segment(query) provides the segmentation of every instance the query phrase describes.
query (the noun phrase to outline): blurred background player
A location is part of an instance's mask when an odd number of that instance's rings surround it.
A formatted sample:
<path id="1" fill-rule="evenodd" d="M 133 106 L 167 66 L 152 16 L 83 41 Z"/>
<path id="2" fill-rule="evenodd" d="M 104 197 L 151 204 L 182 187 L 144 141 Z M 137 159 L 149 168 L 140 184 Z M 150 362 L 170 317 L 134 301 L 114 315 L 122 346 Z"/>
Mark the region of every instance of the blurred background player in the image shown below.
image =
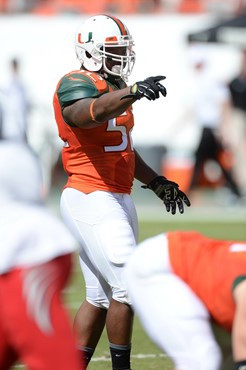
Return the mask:
<path id="1" fill-rule="evenodd" d="M 229 87 L 232 99 L 233 105 L 236 108 L 244 112 L 245 115 L 246 109 L 246 50 L 242 50 L 241 65 L 240 69 L 239 74 L 232 79 L 229 84 Z"/>
<path id="2" fill-rule="evenodd" d="M 163 201 L 168 212 L 176 214 L 176 206 L 182 214 L 185 205 L 190 206 L 188 198 L 179 189 L 178 185 L 159 175 L 146 164 L 133 148 L 131 134 L 134 123 L 131 105 L 139 99 L 155 100 L 162 96 L 166 96 L 166 88 L 160 83 L 164 76 L 150 77 L 129 87 L 125 83 L 132 70 L 135 60 L 132 37 L 124 24 L 117 18 L 105 15 L 98 15 L 90 18 L 78 27 L 75 40 L 76 52 L 82 68 L 67 74 L 59 82 L 54 97 L 54 109 L 60 137 L 64 142 L 62 155 L 64 167 L 69 178 L 61 197 L 61 212 L 65 221 L 77 238 L 83 250 L 80 254 L 80 260 L 86 284 L 86 299 L 80 307 L 75 319 L 75 329 L 78 335 L 81 351 L 89 363 L 106 322 L 113 369 L 130 369 L 130 357 L 133 314 L 122 274 L 126 261 L 136 245 L 138 234 L 138 225 L 136 211 L 130 195 L 134 177 L 143 183 L 145 188 L 152 189 Z"/>
<path id="3" fill-rule="evenodd" d="M 235 369 L 242 370 L 246 368 L 246 241 L 241 242 L 211 239 L 192 231 L 183 232 L 179 231 L 174 231 L 152 237 L 142 242 L 130 258 L 126 268 L 128 291 L 134 307 L 148 334 L 157 345 L 171 357 L 177 370 L 207 370 L 232 369 L 234 365 L 227 362 L 221 367 L 222 361 L 221 350 L 214 337 L 211 325 L 213 321 L 223 328 L 232 333 L 232 349 Z"/>
<path id="4" fill-rule="evenodd" d="M 43 201 L 41 171 L 37 159 L 28 147 L 23 143 L 18 143 L 4 139 L 0 143 L 0 204 L 1 208 L 0 229 L 1 246 L 0 252 L 0 370 L 10 369 L 17 360 L 23 361 L 30 370 L 46 369 L 44 370 L 65 369 L 81 370 L 85 369 L 77 351 L 74 337 L 68 315 L 61 301 L 61 292 L 69 278 L 71 267 L 71 255 L 75 248 L 75 241 L 64 225 L 47 210 Z"/>
<path id="5" fill-rule="evenodd" d="M 240 67 L 238 72 L 229 83 L 229 88 L 231 96 L 233 110 L 234 126 L 232 133 L 234 140 L 234 151 L 236 158 L 236 169 L 241 185 L 245 187 L 246 181 L 246 171 L 243 171 L 240 169 L 245 168 L 246 164 L 246 50 L 242 49 L 241 52 L 241 56 Z"/>
<path id="6" fill-rule="evenodd" d="M 12 58 L 9 63 L 10 72 L 10 76 L 7 83 L 0 89 L 3 91 L 0 91 L 2 100 L 3 123 L 0 135 L 4 138 L 27 143 L 28 139 L 27 135 L 28 127 L 28 114 L 30 106 L 26 88 L 21 78 L 20 73 L 20 61 L 16 58 Z"/>
<path id="7" fill-rule="evenodd" d="M 226 137 L 226 129 L 229 125 L 230 115 L 230 95 L 228 87 L 210 70 L 208 56 L 204 48 L 196 45 L 191 47 L 191 60 L 195 73 L 195 97 L 192 108 L 195 121 L 200 129 L 200 138 L 194 154 L 194 168 L 191 179 L 190 186 L 191 191 L 197 186 L 199 176 L 207 160 L 213 160 L 218 164 L 225 180 L 226 184 L 235 198 L 239 198 L 241 194 L 238 185 L 235 180 L 233 170 L 230 162 L 226 153 L 230 148 L 230 137 Z"/>

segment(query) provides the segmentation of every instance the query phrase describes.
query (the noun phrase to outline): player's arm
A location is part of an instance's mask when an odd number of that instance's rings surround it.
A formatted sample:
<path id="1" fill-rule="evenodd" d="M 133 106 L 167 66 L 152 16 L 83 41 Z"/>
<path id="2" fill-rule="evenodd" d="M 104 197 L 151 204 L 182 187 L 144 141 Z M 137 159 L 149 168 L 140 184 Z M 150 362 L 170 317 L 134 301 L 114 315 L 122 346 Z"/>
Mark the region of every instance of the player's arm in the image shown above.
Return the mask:
<path id="1" fill-rule="evenodd" d="M 190 202 L 188 198 L 179 188 L 178 184 L 165 178 L 164 176 L 160 176 L 152 169 L 145 163 L 135 149 L 135 178 L 145 184 L 141 188 L 147 189 L 151 189 L 163 202 L 166 208 L 167 212 L 170 212 L 175 215 L 177 207 L 180 213 L 184 213 L 184 204 L 190 207 Z"/>
<path id="2" fill-rule="evenodd" d="M 63 115 L 67 123 L 69 123 L 78 127 L 89 128 L 95 127 L 105 122 L 122 114 L 136 101 L 136 97 L 130 97 L 126 99 L 122 100 L 121 99 L 124 95 L 130 94 L 130 87 L 126 87 L 116 91 L 105 93 L 103 95 L 93 98 L 89 98 L 81 99 L 68 106 L 64 108 Z"/>
<path id="3" fill-rule="evenodd" d="M 149 167 L 136 150 L 137 149 L 134 149 L 135 155 L 135 172 L 134 176 L 136 179 L 144 184 L 146 184 L 150 183 L 153 179 L 157 177 L 159 175 L 150 167 Z"/>
<path id="4" fill-rule="evenodd" d="M 236 305 L 232 331 L 232 342 L 233 356 L 235 364 L 235 369 L 239 370 L 246 368 L 246 330 L 245 332 L 246 324 L 246 279 L 245 279 L 237 285 L 234 289 L 233 293 L 235 302 Z M 246 276 L 243 277 L 246 278 Z"/>
<path id="5" fill-rule="evenodd" d="M 136 82 L 134 85 L 110 92 L 107 83 L 100 76 L 91 73 L 88 75 L 78 72 L 64 76 L 57 91 L 59 101 L 62 111 L 64 119 L 68 125 L 84 128 L 91 128 L 99 125 L 110 119 L 117 117 L 123 113 L 137 100 L 144 98 L 151 100 L 159 99 L 160 95 L 166 96 L 166 89 L 159 81 L 163 79 L 163 76 L 150 77 L 142 81 Z"/>

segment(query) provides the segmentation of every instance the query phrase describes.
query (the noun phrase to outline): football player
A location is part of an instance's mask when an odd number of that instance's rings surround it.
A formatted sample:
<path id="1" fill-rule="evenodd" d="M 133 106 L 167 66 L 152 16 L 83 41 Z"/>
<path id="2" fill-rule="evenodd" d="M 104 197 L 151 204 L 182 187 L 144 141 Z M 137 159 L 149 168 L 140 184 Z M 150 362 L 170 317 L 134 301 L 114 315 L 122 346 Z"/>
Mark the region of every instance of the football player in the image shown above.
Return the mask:
<path id="1" fill-rule="evenodd" d="M 208 370 L 231 369 L 242 370 L 246 369 L 246 242 L 218 240 L 205 237 L 199 233 L 191 231 L 183 232 L 177 231 L 158 235 L 143 241 L 129 259 L 126 268 L 126 275 L 128 291 L 134 307 L 147 332 L 153 341 L 164 351 L 168 354 L 173 361 L 177 370 Z M 223 351 L 225 355 L 222 359 L 222 352 L 215 338 L 212 328 L 212 323 L 216 323 L 222 333 L 232 333 L 232 350 L 234 365 L 227 353 Z M 226 349 L 226 340 L 221 348 Z M 229 346 L 231 351 L 230 341 Z"/>
<path id="2" fill-rule="evenodd" d="M 126 81 L 132 70 L 135 60 L 132 37 L 124 23 L 117 18 L 107 15 L 98 15 L 89 18 L 77 29 L 75 37 L 75 50 L 80 63 L 80 69 L 67 74 L 59 81 L 54 97 L 54 110 L 60 136 L 64 143 L 62 154 L 63 164 L 69 178 L 61 197 L 61 213 L 82 247 L 80 261 L 86 285 L 86 299 L 79 309 L 75 319 L 75 329 L 79 337 L 79 346 L 88 363 L 95 349 L 105 324 L 107 331 L 112 359 L 113 369 L 130 369 L 130 357 L 133 314 L 122 274 L 126 262 L 136 244 L 138 232 L 138 226 L 135 208 L 130 195 L 134 177 L 142 182 L 144 187 L 151 189 L 162 199 L 168 211 L 175 214 L 177 206 L 182 214 L 185 205 L 190 206 L 189 200 L 176 184 L 157 174 L 145 163 L 134 149 L 131 136 L 134 123 L 132 109 L 132 104 L 141 99 L 155 100 L 166 95 L 166 89 L 161 83 L 163 76 L 150 77 L 127 87 Z"/>
<path id="3" fill-rule="evenodd" d="M 80 370 L 85 368 L 80 358 L 71 324 L 67 312 L 63 306 L 60 295 L 69 277 L 71 268 L 71 258 L 76 245 L 74 239 L 64 225 L 45 208 L 42 192 L 42 181 L 41 172 L 38 160 L 31 150 L 24 144 L 5 140 L 0 142 L 0 204 L 1 208 L 0 231 L 1 246 L 0 251 L 0 370 L 8 370 L 19 359 L 31 370 L 43 369 L 47 370 L 62 369 Z"/>

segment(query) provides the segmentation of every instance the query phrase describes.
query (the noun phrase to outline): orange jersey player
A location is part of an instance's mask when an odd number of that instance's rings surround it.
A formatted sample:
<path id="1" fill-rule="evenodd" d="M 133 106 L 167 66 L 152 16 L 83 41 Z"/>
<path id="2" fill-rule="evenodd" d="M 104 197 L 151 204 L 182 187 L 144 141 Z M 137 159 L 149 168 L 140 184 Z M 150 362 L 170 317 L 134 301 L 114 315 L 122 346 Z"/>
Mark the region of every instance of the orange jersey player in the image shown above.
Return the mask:
<path id="1" fill-rule="evenodd" d="M 136 245 L 138 234 L 138 225 L 136 211 L 130 195 L 134 178 L 142 182 L 146 188 L 152 189 L 163 201 L 167 210 L 176 213 L 176 206 L 182 214 L 185 205 L 190 205 L 188 198 L 180 190 L 178 185 L 160 176 L 145 163 L 134 149 L 131 136 L 134 123 L 132 109 L 132 104 L 141 99 L 155 100 L 166 95 L 166 88 L 160 83 L 164 76 L 151 77 L 127 87 L 126 81 L 132 70 L 135 60 L 132 37 L 125 25 L 117 18 L 107 15 L 97 15 L 86 20 L 78 29 L 75 36 L 75 49 L 81 68 L 65 75 L 58 84 L 54 97 L 54 109 L 60 137 L 65 142 L 62 155 L 64 167 L 68 175 L 68 180 L 61 198 L 61 212 L 64 219 L 76 237 L 81 247 L 80 261 L 86 285 L 86 299 L 79 309 L 75 318 L 75 327 L 79 340 L 79 347 L 88 365 L 106 323 L 113 369 L 130 369 L 130 357 L 133 314 L 130 301 L 128 297 L 122 272 L 126 262 Z"/>
<path id="2" fill-rule="evenodd" d="M 232 294 L 230 293 L 240 280 L 242 276 L 246 275 L 246 243 L 209 239 L 195 232 L 185 233 L 180 232 L 178 233 L 167 233 L 170 260 L 174 273 L 178 275 L 182 280 L 186 282 L 204 303 L 213 319 L 227 330 L 231 330 L 235 311 L 235 302 Z"/>
<path id="3" fill-rule="evenodd" d="M 211 239 L 193 231 L 183 232 L 176 231 L 158 235 L 142 242 L 130 259 L 126 268 L 128 289 L 133 305 L 149 335 L 172 359 L 177 370 L 216 370 L 229 368 L 224 367 L 220 348 L 214 337 L 211 327 L 212 321 L 232 334 L 232 351 L 236 370 L 245 370 L 246 362 L 246 336 L 245 332 L 246 322 L 246 242 L 230 241 Z"/>

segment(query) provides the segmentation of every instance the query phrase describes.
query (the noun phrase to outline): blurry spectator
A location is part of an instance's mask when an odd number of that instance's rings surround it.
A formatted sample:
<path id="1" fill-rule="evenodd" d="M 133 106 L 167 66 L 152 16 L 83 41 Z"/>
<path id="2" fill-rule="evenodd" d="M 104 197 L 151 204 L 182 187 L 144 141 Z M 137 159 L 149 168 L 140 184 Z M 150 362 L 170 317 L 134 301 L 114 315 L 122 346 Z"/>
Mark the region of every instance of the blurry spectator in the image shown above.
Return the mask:
<path id="1" fill-rule="evenodd" d="M 13 14 L 18 13 L 27 13 L 31 12 L 46 15 L 50 15 L 60 13 L 73 13 L 80 12 L 86 14 L 92 14 L 104 12 L 119 13 L 129 13 L 133 14 L 140 13 L 159 12 L 163 11 L 168 12 L 195 13 L 208 12 L 220 14 L 225 14 L 242 13 L 245 9 L 245 0 L 162 0 L 95 0 L 91 1 L 87 0 L 8 0 L 0 0 L 0 12 L 3 13 Z"/>
<path id="2" fill-rule="evenodd" d="M 229 83 L 229 87 L 231 94 L 233 106 L 238 109 L 246 113 L 246 50 L 242 51 L 242 59 L 241 68 L 239 74 Z"/>
<path id="3" fill-rule="evenodd" d="M 107 3 L 106 8 L 108 12 L 112 11 L 118 13 L 132 13 L 130 14 L 139 13 L 146 13 L 153 12 L 157 11 L 160 7 L 161 5 L 160 0 L 127 0 L 129 1 L 121 0 L 109 0 L 105 3 Z"/>
<path id="4" fill-rule="evenodd" d="M 200 0 L 180 0 L 177 8 L 178 12 L 185 13 L 200 13 L 204 11 L 203 2 Z"/>
<path id="5" fill-rule="evenodd" d="M 80 12 L 90 14 L 109 12 L 112 13 L 122 13 L 126 14 L 143 13 L 154 12 L 159 10 L 161 5 L 161 1 L 159 0 L 98 0 L 89 1 L 85 0 L 44 0 L 42 2 L 38 2 L 34 8 L 34 13 L 45 14 L 50 14 L 62 12 Z"/>
<path id="6" fill-rule="evenodd" d="M 234 124 L 235 128 L 233 137 L 234 141 L 234 148 L 236 160 L 237 171 L 240 176 L 241 181 L 243 186 L 246 186 L 246 172 L 241 169 L 246 167 L 246 50 L 243 50 L 240 70 L 238 75 L 230 81 L 229 86 L 233 108 L 233 112 Z"/>
<path id="7" fill-rule="evenodd" d="M 0 369 L 8 370 L 19 359 L 25 363 L 30 370 L 38 369 L 53 370 L 80 370 L 84 369 L 77 353 L 75 339 L 67 313 L 61 301 L 61 292 L 67 281 L 71 270 L 71 257 L 75 247 L 74 240 L 61 221 L 48 212 L 43 203 L 41 174 L 38 161 L 36 157 L 25 144 L 2 139 L 0 143 L 0 204 L 1 208 L 0 227 L 0 238 L 1 242 L 0 255 Z"/>
<path id="8" fill-rule="evenodd" d="M 1 89 L 2 97 L 3 101 L 2 106 L 3 113 L 2 138 L 28 142 L 27 141 L 28 118 L 27 118 L 29 106 L 26 90 L 24 85 L 20 77 L 19 72 L 19 63 L 18 59 L 13 59 L 10 61 L 11 75 L 7 85 Z"/>
<path id="9" fill-rule="evenodd" d="M 228 122 L 228 117 L 230 105 L 230 97 L 228 88 L 212 74 L 208 67 L 208 60 L 203 48 L 197 47 L 193 47 L 192 54 L 192 63 L 196 73 L 195 88 L 196 93 L 193 108 L 193 112 L 195 120 L 200 127 L 201 131 L 200 141 L 195 152 L 195 160 L 194 169 L 190 185 L 191 190 L 197 185 L 199 174 L 207 160 L 212 160 L 218 163 L 227 185 L 236 197 L 240 197 L 240 192 L 238 186 L 233 177 L 231 169 L 231 164 L 225 154 L 228 149 L 224 143 L 228 146 L 229 138 L 223 138 L 223 128 Z"/>
<path id="10" fill-rule="evenodd" d="M 235 14 L 242 14 L 246 13 L 246 0 L 237 0 L 235 6 Z"/>
<path id="11" fill-rule="evenodd" d="M 225 17 L 233 14 L 236 13 L 239 6 L 239 1 L 241 0 L 205 0 L 207 1 L 202 0 L 202 1 L 204 5 L 205 11 Z"/>
<path id="12" fill-rule="evenodd" d="M 34 3 L 38 0 L 1 0 L 2 4 L 3 11 L 10 14 L 15 13 L 23 13 L 28 12 L 32 9 L 33 3 Z"/>
<path id="13" fill-rule="evenodd" d="M 6 4 L 7 0 L 0 0 L 0 14 L 7 12 L 6 11 Z"/>

